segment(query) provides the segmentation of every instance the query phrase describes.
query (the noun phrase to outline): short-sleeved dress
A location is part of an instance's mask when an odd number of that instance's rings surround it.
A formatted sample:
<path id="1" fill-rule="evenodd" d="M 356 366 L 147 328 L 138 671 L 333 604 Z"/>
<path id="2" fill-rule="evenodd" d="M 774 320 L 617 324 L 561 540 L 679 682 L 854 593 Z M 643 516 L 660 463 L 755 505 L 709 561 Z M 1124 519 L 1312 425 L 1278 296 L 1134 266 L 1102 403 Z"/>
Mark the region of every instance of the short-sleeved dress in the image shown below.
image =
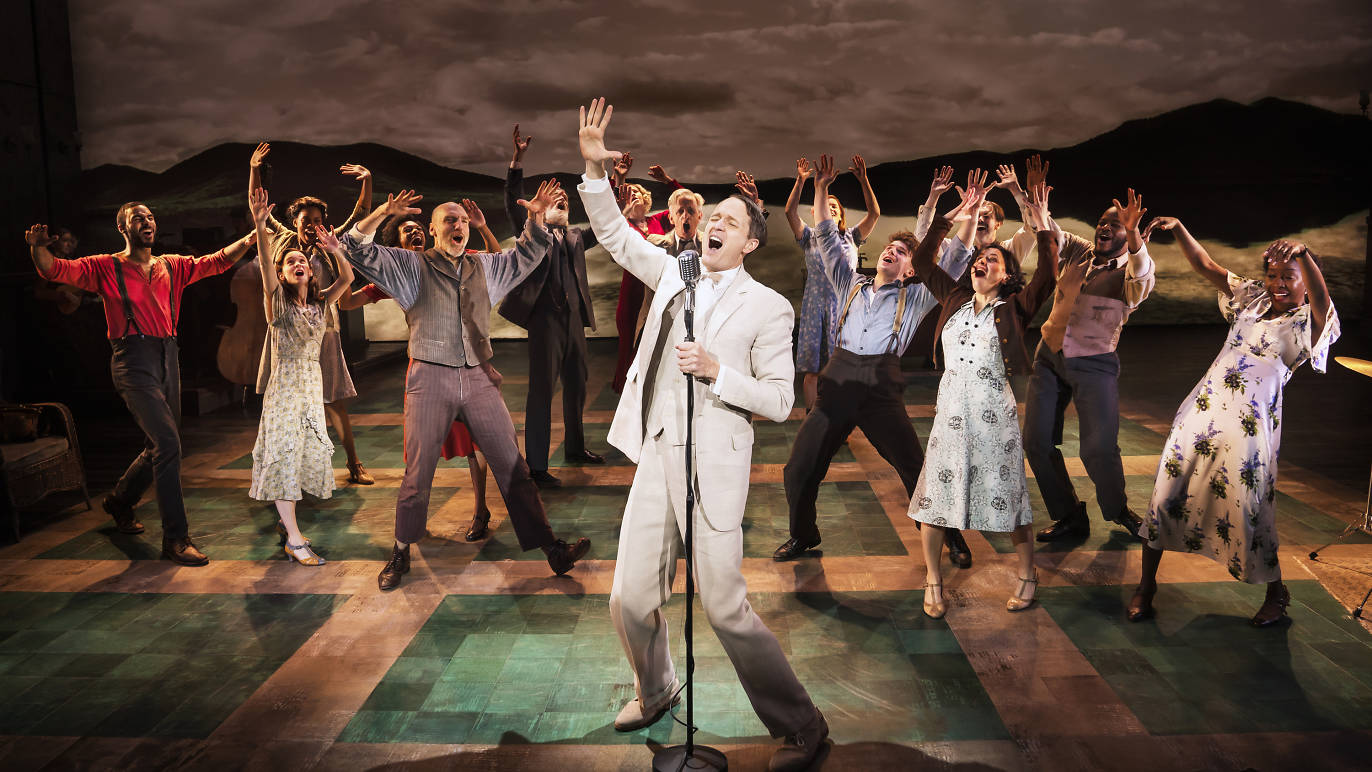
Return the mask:
<path id="1" fill-rule="evenodd" d="M 325 311 L 324 337 L 320 343 L 320 362 L 324 402 L 328 404 L 357 396 L 357 392 L 348 367 L 342 346 L 338 313 L 336 306 L 332 305 Z M 312 269 L 320 289 L 331 285 L 337 278 L 331 262 L 316 252 L 310 256 Z M 271 363 L 269 344 L 264 343 L 256 385 L 258 393 L 265 393 L 271 375 Z M 280 250 L 300 248 L 293 231 L 281 231 L 285 236 L 279 236 L 273 245 L 273 261 Z"/>
<path id="2" fill-rule="evenodd" d="M 273 316 L 268 335 L 271 358 L 271 376 L 264 395 L 258 435 L 252 452 L 253 460 L 251 498 L 264 501 L 301 499 L 303 490 L 320 499 L 329 498 L 335 488 L 332 462 L 333 446 L 326 432 L 321 372 L 319 359 L 326 326 L 324 310 L 317 304 L 300 305 L 287 300 L 279 285 L 271 297 Z"/>
<path id="3" fill-rule="evenodd" d="M 999 300 L 976 313 L 972 299 L 951 315 L 941 334 L 946 370 L 939 383 L 934 423 L 929 435 L 926 457 L 907 514 L 919 522 L 965 530 L 1008 532 L 1032 522 L 1033 517 L 1024 468 L 1024 455 L 1015 397 L 1007 377 L 995 323 L 995 308 L 1007 301 Z"/>
<path id="4" fill-rule="evenodd" d="M 804 285 L 798 328 L 796 351 L 796 370 L 803 373 L 818 373 L 827 362 L 836 344 L 837 331 L 834 327 L 839 311 L 839 300 L 830 281 L 826 276 L 821 247 L 810 226 L 806 225 L 797 241 L 803 250 L 807 275 Z M 863 242 L 858 227 L 854 226 L 843 231 L 841 237 L 844 243 L 844 251 L 850 268 L 856 270 L 858 259 L 858 248 Z"/>
<path id="5" fill-rule="evenodd" d="M 1275 501 L 1283 387 L 1296 369 L 1308 360 L 1317 372 L 1325 372 L 1330 345 L 1340 336 L 1339 318 L 1331 306 L 1319 340 L 1311 340 L 1310 306 L 1303 304 L 1273 319 L 1264 319 L 1272 301 L 1262 282 L 1229 275 L 1232 298 L 1219 294 L 1220 306 L 1231 326 L 1225 344 L 1207 372 L 1179 408 L 1161 458 L 1148 513 L 1139 535 L 1156 549 L 1198 553 L 1225 564 L 1234 578 L 1249 583 L 1265 583 L 1279 579 Z"/>

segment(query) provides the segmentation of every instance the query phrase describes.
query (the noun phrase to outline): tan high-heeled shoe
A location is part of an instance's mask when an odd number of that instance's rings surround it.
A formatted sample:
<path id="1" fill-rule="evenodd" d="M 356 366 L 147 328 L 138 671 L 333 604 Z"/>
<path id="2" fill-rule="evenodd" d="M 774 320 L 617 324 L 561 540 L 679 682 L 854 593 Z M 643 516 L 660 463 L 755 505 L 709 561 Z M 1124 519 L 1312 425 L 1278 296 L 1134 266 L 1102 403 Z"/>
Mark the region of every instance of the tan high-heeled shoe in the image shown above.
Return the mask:
<path id="1" fill-rule="evenodd" d="M 938 619 L 944 617 L 946 610 L 946 605 L 942 597 L 942 583 L 926 583 L 924 586 L 923 609 L 924 613 L 931 618 Z M 930 602 L 930 588 L 938 588 L 939 600 L 935 602 Z"/>
<path id="2" fill-rule="evenodd" d="M 1032 584 L 1036 589 L 1038 582 L 1037 570 L 1035 570 L 1033 577 L 1029 579 L 1017 577 L 1019 584 L 1016 593 L 1009 598 L 1006 605 L 1007 611 L 1014 612 L 1022 611 L 1027 609 L 1034 605 L 1035 601 L 1033 593 L 1027 598 L 1022 597 L 1024 591 Z"/>
<path id="3" fill-rule="evenodd" d="M 304 566 L 309 566 L 314 567 L 323 565 L 327 560 L 314 553 L 309 544 L 297 545 L 292 545 L 288 543 L 284 548 L 286 555 L 291 559 Z M 303 556 L 299 553 L 304 552 Z"/>

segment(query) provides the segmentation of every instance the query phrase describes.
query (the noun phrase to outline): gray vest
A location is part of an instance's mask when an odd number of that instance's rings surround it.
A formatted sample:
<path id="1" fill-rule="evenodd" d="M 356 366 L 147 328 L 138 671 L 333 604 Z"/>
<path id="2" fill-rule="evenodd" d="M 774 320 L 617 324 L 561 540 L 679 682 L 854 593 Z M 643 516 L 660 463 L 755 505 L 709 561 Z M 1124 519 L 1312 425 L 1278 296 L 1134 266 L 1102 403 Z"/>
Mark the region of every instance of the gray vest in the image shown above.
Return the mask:
<path id="1" fill-rule="evenodd" d="M 410 331 L 408 350 L 410 358 L 448 366 L 475 366 L 490 359 L 492 352 L 489 336 L 489 318 L 491 307 L 484 271 L 478 257 L 466 253 L 456 265 L 437 249 L 428 249 L 422 256 L 421 269 L 422 273 L 417 299 L 405 312 Z"/>

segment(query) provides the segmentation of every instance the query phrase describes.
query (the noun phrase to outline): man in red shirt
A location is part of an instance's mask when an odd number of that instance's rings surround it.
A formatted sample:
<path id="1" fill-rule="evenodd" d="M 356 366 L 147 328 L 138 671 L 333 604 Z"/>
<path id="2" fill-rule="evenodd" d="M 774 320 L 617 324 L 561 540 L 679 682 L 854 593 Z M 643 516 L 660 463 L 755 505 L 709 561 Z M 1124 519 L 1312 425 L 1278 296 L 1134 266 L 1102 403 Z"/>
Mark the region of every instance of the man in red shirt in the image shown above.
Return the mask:
<path id="1" fill-rule="evenodd" d="M 162 556 L 182 565 L 204 566 L 209 559 L 191 542 L 180 481 L 181 449 L 179 433 L 181 403 L 176 325 L 181 297 L 188 284 L 223 272 L 234 265 L 256 239 L 253 233 L 205 258 L 176 255 L 152 255 L 157 225 L 151 209 L 139 202 L 125 203 L 116 213 L 116 226 L 127 242 L 121 253 L 68 260 L 55 257 L 48 247 L 53 241 L 45 225 L 34 225 L 25 233 L 35 267 L 41 277 L 100 294 L 103 300 L 112 350 L 111 369 L 114 385 L 146 436 L 146 446 L 102 503 L 122 533 L 137 534 L 145 530 L 132 509 L 153 482 L 163 526 Z"/>

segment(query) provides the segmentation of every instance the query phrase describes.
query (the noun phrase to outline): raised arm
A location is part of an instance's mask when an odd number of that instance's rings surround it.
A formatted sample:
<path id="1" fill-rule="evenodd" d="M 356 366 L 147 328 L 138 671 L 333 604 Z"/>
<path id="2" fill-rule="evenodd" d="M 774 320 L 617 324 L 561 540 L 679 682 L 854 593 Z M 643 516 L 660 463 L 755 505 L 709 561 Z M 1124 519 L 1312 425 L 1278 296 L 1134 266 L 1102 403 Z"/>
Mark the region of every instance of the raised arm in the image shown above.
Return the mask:
<path id="1" fill-rule="evenodd" d="M 804 224 L 799 213 L 799 202 L 806 181 L 812 174 L 810 163 L 807 158 L 801 158 L 796 161 L 796 178 L 785 205 L 785 215 L 794 235 L 797 240 L 803 238 Z"/>
<path id="2" fill-rule="evenodd" d="M 1232 296 L 1228 278 L 1229 272 L 1226 268 L 1216 263 L 1203 247 L 1177 218 L 1169 217 L 1155 217 L 1147 225 L 1142 235 L 1143 241 L 1149 241 L 1154 231 L 1158 230 L 1171 232 L 1183 254 L 1194 271 L 1226 296 Z"/>
<path id="3" fill-rule="evenodd" d="M 1139 227 L 1143 215 L 1147 210 L 1142 205 L 1142 196 L 1136 194 L 1135 190 L 1130 188 L 1127 195 L 1128 205 L 1122 205 L 1117 199 L 1113 199 L 1112 203 L 1119 212 L 1123 227 L 1126 229 L 1129 260 L 1136 276 L 1146 273 L 1146 266 L 1138 259 L 1141 254 L 1146 261 L 1146 253 L 1143 249 L 1144 243 Z"/>
<path id="4" fill-rule="evenodd" d="M 865 160 L 861 155 L 854 155 L 851 160 L 852 165 L 848 169 L 854 173 L 860 183 L 867 212 L 863 219 L 858 223 L 859 233 L 863 241 L 867 239 L 881 215 L 880 208 L 874 191 L 868 178 Z"/>
<path id="5" fill-rule="evenodd" d="M 828 189 L 839 174 L 832 155 L 822 154 L 817 162 L 814 173 L 815 186 L 814 211 L 817 222 L 812 235 L 817 241 L 824 274 L 829 280 L 840 298 L 846 298 L 857 278 L 857 274 L 849 265 L 842 236 L 828 206 Z"/>
<path id="6" fill-rule="evenodd" d="M 503 252 L 479 254 L 487 285 L 488 295 L 492 304 L 496 304 L 515 286 L 531 273 L 546 256 L 551 245 L 551 236 L 543 226 L 544 214 L 551 205 L 561 189 L 559 183 L 551 178 L 541 182 L 537 195 L 531 200 L 520 199 L 517 203 L 528 212 L 525 228 L 513 247 Z M 464 209 L 469 202 L 464 200 Z"/>
<path id="7" fill-rule="evenodd" d="M 261 167 L 265 162 L 266 158 L 270 151 L 270 143 L 260 142 L 250 157 L 250 174 L 248 192 L 250 199 L 255 191 L 263 187 Z M 284 225 L 269 214 L 267 224 L 269 233 L 274 233 L 283 229 Z M 259 243 L 266 244 L 270 241 L 264 241 Z"/>
<path id="8" fill-rule="evenodd" d="M 1027 324 L 1055 291 L 1058 270 L 1059 248 L 1056 236 L 1048 226 L 1050 219 L 1048 198 L 1051 188 L 1041 181 L 1035 187 L 1030 189 L 1025 197 L 1025 228 L 1034 232 L 1038 249 L 1039 261 L 1033 277 L 1015 296 L 1016 306 L 1021 317 Z"/>
<path id="9" fill-rule="evenodd" d="M 359 194 L 354 206 L 345 222 L 336 228 L 337 232 L 345 232 L 353 222 L 365 215 L 372 208 L 373 190 L 373 176 L 367 168 L 358 164 L 345 164 L 340 167 L 340 172 L 352 177 L 360 182 Z"/>
<path id="10" fill-rule="evenodd" d="M 406 310 L 417 300 L 420 279 L 418 255 L 409 249 L 381 246 L 374 243 L 372 237 L 380 223 L 388 217 L 420 214 L 420 210 L 413 205 L 423 198 L 412 191 L 403 191 L 398 194 L 388 196 L 387 201 L 353 226 L 339 241 L 347 260 L 359 274 L 396 300 Z"/>
<path id="11" fill-rule="evenodd" d="M 504 203 L 507 216 L 517 236 L 525 227 L 526 211 L 517 203 L 524 195 L 522 160 L 532 142 L 533 136 L 524 137 L 520 134 L 519 124 L 515 124 L 512 137 L 512 157 L 509 165 L 504 192 Z"/>
<path id="12" fill-rule="evenodd" d="M 337 237 L 329 230 L 322 226 L 316 226 L 319 246 L 333 257 L 337 267 L 338 276 L 331 285 L 323 290 L 324 297 L 326 304 L 337 302 L 350 292 L 354 276 L 352 268 Z"/>
<path id="13" fill-rule="evenodd" d="M 656 181 L 665 185 L 674 190 L 683 187 L 680 182 L 670 176 L 661 165 L 654 165 L 649 167 L 649 176 Z"/>
<path id="14" fill-rule="evenodd" d="M 936 214 L 938 202 L 943 194 L 955 186 L 952 180 L 954 171 L 950 165 L 935 169 L 934 177 L 931 183 L 929 193 L 923 205 L 919 207 L 916 223 L 913 230 L 916 238 L 923 240 Z"/>
<path id="15" fill-rule="evenodd" d="M 268 192 L 260 187 L 251 192 L 249 198 L 250 211 L 253 218 L 258 241 L 261 246 L 258 250 L 259 271 L 265 297 L 270 298 L 279 287 L 279 279 L 272 259 L 268 224 L 274 204 L 270 203 Z M 273 315 L 270 301 L 266 305 L 268 321 L 270 322 Z"/>
<path id="16" fill-rule="evenodd" d="M 31 259 L 38 273 L 45 278 L 50 276 L 56 266 L 58 258 L 47 248 L 56 241 L 56 237 L 50 235 L 47 226 L 43 224 L 35 224 L 28 229 L 25 234 L 25 242 L 29 247 Z"/>
<path id="17" fill-rule="evenodd" d="M 970 216 L 958 222 L 957 238 L 962 244 L 971 247 L 975 246 L 975 229 L 980 209 L 990 190 L 986 187 L 988 172 L 981 170 L 973 170 L 968 173 L 968 184 L 967 193 L 971 194 L 972 198 L 963 200 L 960 208 L 966 207 L 966 213 Z"/>
<path id="18" fill-rule="evenodd" d="M 462 199 L 461 205 L 468 215 L 471 227 L 476 229 L 481 236 L 483 241 L 484 251 L 490 253 L 497 253 L 501 251 L 500 243 L 489 227 L 483 212 L 475 202 L 469 199 Z"/>
<path id="19" fill-rule="evenodd" d="M 1332 301 L 1321 270 L 1315 261 L 1313 254 L 1305 244 L 1283 241 L 1278 242 L 1278 256 L 1287 255 L 1286 259 L 1297 258 L 1300 262 L 1311 308 L 1312 342 L 1317 342 L 1321 338 L 1332 307 Z"/>

